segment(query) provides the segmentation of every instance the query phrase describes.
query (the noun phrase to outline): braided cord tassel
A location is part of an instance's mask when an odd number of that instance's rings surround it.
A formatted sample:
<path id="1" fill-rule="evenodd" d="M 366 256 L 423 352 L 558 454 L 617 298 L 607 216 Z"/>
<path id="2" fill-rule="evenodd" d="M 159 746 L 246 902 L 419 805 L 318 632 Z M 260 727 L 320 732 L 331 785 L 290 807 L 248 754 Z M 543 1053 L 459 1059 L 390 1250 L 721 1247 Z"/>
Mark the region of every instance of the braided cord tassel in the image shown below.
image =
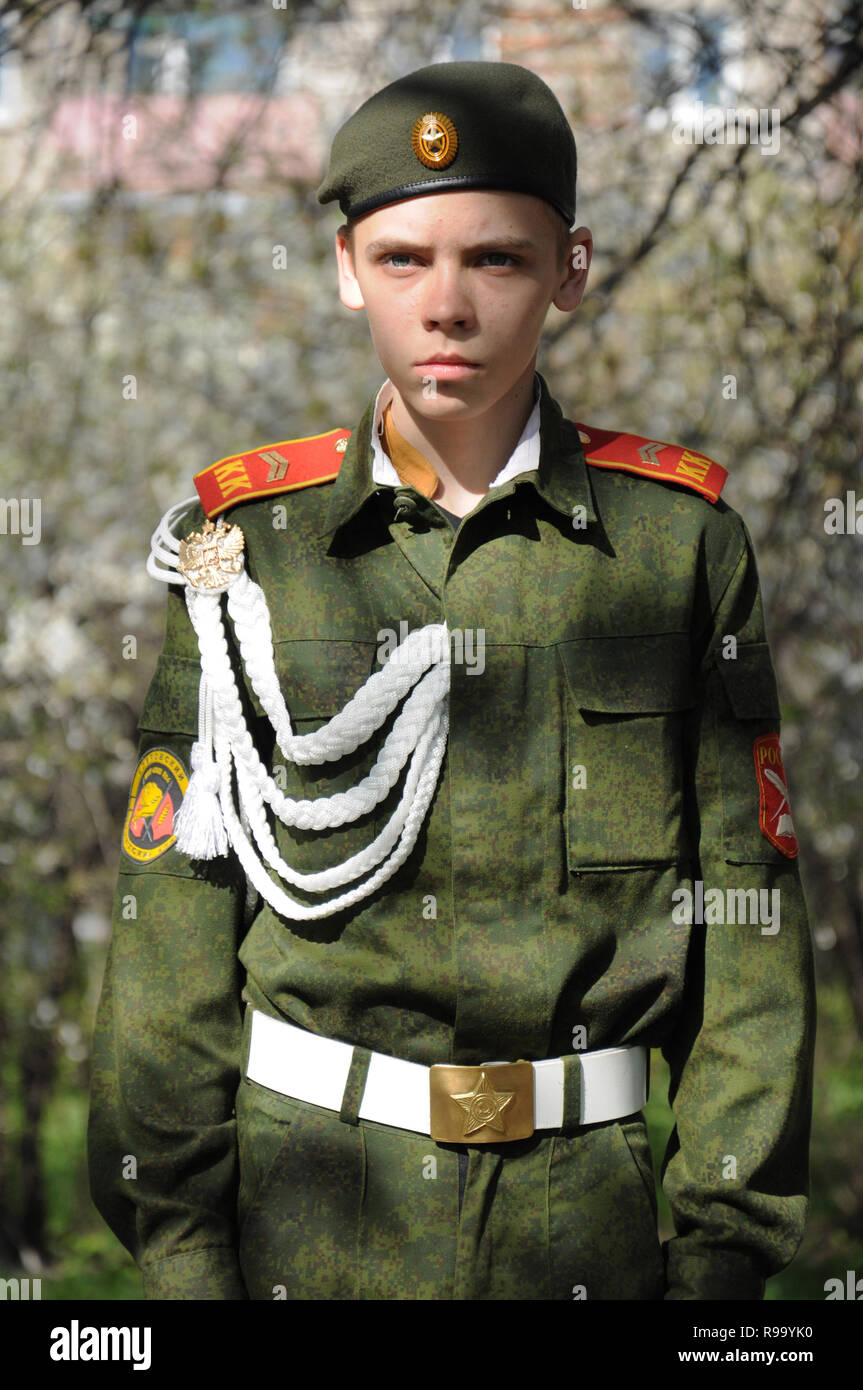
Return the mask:
<path id="1" fill-rule="evenodd" d="M 220 775 L 213 755 L 213 692 L 205 670 L 202 670 L 199 691 L 198 739 L 193 745 L 191 755 L 192 775 L 174 824 L 177 849 L 191 858 L 207 860 L 227 855 L 229 844 L 219 801 Z M 218 598 L 198 594 L 197 599 L 218 609 Z M 187 604 L 193 591 L 187 588 Z"/>

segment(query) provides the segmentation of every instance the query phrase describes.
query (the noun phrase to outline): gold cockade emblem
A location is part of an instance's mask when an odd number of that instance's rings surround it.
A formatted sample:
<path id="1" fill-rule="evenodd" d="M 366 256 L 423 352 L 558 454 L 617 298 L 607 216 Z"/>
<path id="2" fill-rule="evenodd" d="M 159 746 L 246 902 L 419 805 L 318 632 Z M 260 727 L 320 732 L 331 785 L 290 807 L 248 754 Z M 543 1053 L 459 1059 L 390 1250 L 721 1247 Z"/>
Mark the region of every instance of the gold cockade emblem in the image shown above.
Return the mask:
<path id="1" fill-rule="evenodd" d="M 177 568 L 193 588 L 213 592 L 225 588 L 243 569 L 244 534 L 237 525 L 227 525 L 221 520 L 215 525 L 208 520 L 200 532 L 193 532 L 184 540 L 180 542 Z"/>
<path id="2" fill-rule="evenodd" d="M 430 112 L 417 119 L 412 130 L 412 144 L 415 155 L 427 168 L 445 168 L 455 159 L 458 147 L 458 136 L 454 125 L 450 118 L 439 112 Z"/>

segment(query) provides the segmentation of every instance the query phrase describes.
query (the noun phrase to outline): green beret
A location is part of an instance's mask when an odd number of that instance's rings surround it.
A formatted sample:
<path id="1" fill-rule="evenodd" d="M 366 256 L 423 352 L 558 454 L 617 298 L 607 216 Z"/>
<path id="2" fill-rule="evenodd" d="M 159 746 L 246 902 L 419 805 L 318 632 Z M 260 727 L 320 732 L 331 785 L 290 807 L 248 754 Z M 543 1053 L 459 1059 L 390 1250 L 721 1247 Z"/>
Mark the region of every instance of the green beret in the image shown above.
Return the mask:
<path id="1" fill-rule="evenodd" d="M 328 172 L 316 195 L 321 204 L 337 199 L 345 217 L 356 217 L 394 202 L 427 194 L 473 188 L 504 189 L 535 195 L 558 209 L 569 227 L 574 220 L 577 158 L 574 136 L 559 102 L 546 84 L 527 68 L 503 62 L 451 62 L 430 65 L 400 78 L 370 97 L 339 129 L 333 141 Z"/>

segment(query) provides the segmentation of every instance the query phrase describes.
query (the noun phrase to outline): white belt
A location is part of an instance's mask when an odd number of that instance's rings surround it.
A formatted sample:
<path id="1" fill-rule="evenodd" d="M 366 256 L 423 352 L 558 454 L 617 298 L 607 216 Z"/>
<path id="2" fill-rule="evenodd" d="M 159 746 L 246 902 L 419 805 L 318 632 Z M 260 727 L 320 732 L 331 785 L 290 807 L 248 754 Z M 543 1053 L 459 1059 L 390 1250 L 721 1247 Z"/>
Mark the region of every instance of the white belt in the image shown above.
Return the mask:
<path id="1" fill-rule="evenodd" d="M 290 1097 L 339 1112 L 342 1108 L 354 1050 L 352 1045 L 317 1035 L 252 1009 L 247 1079 Z M 643 1046 L 625 1046 L 577 1054 L 581 1064 L 581 1089 L 580 1124 L 601 1123 L 639 1112 L 647 1098 L 647 1049 Z M 357 1117 L 427 1135 L 431 1133 L 430 1102 L 430 1073 L 435 1069 L 373 1051 Z M 559 1129 L 564 1120 L 564 1058 L 532 1062 L 534 1084 L 533 1129 Z M 488 1069 L 500 1064 L 484 1064 Z"/>

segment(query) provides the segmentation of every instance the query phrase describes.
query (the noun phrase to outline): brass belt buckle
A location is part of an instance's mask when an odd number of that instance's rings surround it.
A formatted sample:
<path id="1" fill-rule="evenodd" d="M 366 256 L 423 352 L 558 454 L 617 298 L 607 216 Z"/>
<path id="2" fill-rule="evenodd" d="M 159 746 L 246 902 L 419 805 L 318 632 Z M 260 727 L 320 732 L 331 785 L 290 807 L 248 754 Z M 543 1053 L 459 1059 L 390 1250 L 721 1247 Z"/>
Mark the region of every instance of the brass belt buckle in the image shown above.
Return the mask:
<path id="1" fill-rule="evenodd" d="M 498 1062 L 472 1066 L 440 1064 L 430 1066 L 430 1137 L 437 1142 L 483 1144 L 529 1138 L 534 1132 L 534 1072 L 530 1061 L 520 1060 L 516 1062 Z"/>

